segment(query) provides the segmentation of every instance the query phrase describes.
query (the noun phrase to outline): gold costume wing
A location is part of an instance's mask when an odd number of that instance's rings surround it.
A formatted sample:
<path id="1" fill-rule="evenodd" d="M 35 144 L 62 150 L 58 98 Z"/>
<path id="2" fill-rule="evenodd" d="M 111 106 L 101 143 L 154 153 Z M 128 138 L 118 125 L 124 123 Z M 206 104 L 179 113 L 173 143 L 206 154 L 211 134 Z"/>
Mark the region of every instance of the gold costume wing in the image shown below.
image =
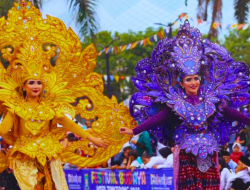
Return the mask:
<path id="1" fill-rule="evenodd" d="M 105 162 L 112 156 L 119 152 L 124 143 L 128 141 L 130 137 L 119 133 L 119 128 L 123 126 L 131 128 L 135 127 L 136 123 L 130 115 L 128 110 L 123 104 L 119 104 L 114 96 L 110 99 L 102 94 L 104 87 L 102 77 L 93 71 L 95 70 L 97 51 L 92 43 L 82 51 L 82 46 L 80 40 L 70 27 L 68 30 L 60 19 L 49 16 L 43 18 L 39 9 L 35 8 L 30 1 L 23 0 L 20 4 L 14 2 L 14 7 L 8 13 L 8 18 L 1 17 L 0 22 L 0 46 L 2 57 L 8 64 L 7 70 L 0 63 L 0 101 L 2 101 L 4 106 L 13 113 L 18 113 L 19 116 L 32 120 L 32 115 L 28 113 L 27 109 L 24 105 L 24 99 L 22 90 L 22 86 L 27 79 L 38 79 L 43 81 L 43 92 L 40 98 L 43 108 L 48 113 L 47 120 L 49 120 L 56 116 L 59 117 L 65 114 L 69 114 L 74 118 L 76 114 L 80 114 L 82 118 L 95 120 L 92 126 L 93 131 L 91 135 L 109 140 L 110 144 L 107 148 L 96 148 L 87 141 L 79 141 L 74 143 L 63 152 L 62 157 L 64 161 L 84 167 L 84 166 L 93 167 L 101 164 Z M 78 148 L 82 149 L 86 157 L 82 157 L 73 153 Z M 8 136 L 11 144 L 16 139 Z M 59 137 L 65 134 L 61 131 Z M 34 135 L 39 131 L 34 131 Z"/>
<path id="2" fill-rule="evenodd" d="M 83 118 L 90 119 L 99 118 L 93 122 L 91 128 L 93 131 L 91 134 L 97 137 L 108 140 L 111 144 L 106 148 L 99 148 L 97 149 L 87 141 L 82 141 L 74 142 L 70 147 L 66 149 L 62 155 L 63 161 L 76 165 L 83 167 L 92 167 L 99 166 L 107 162 L 109 158 L 113 156 L 119 152 L 124 144 L 130 139 L 130 135 L 124 135 L 119 133 L 119 128 L 122 127 L 134 128 L 136 126 L 136 122 L 134 120 L 129 114 L 127 107 L 122 104 L 118 104 L 117 100 L 114 96 L 110 99 L 103 95 L 100 91 L 96 91 L 95 89 L 83 87 L 82 90 L 82 94 L 90 99 L 81 99 L 75 109 Z M 80 156 L 73 153 L 78 149 L 81 149 L 85 156 Z"/>

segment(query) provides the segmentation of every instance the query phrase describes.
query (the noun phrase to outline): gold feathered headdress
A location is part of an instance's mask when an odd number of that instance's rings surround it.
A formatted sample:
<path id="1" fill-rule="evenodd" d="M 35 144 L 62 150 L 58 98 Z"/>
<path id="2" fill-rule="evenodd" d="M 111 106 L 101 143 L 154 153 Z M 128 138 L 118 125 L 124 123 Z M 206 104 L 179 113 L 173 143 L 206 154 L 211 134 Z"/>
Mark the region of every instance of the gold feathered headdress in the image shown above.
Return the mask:
<path id="1" fill-rule="evenodd" d="M 23 103 L 24 100 L 22 94 L 16 89 L 20 88 L 27 79 L 39 79 L 43 81 L 43 93 L 42 104 L 45 108 L 37 114 L 43 114 L 45 118 L 54 118 L 53 112 L 58 115 L 63 114 L 69 114 L 73 117 L 78 113 L 82 118 L 91 119 L 99 118 L 92 123 L 93 135 L 99 137 L 108 139 L 111 143 L 105 150 L 99 149 L 95 152 L 93 148 L 89 148 L 87 141 L 83 143 L 79 141 L 64 152 L 63 158 L 68 162 L 83 166 L 92 166 L 99 165 L 118 152 L 126 141 L 130 140 L 128 136 L 119 134 L 119 127 L 123 126 L 131 128 L 136 124 L 129 114 L 128 109 L 122 104 L 118 104 L 115 96 L 110 99 L 102 94 L 103 90 L 103 81 L 101 76 L 93 71 L 96 65 L 96 59 L 97 53 L 93 44 L 90 45 L 82 51 L 82 46 L 80 40 L 71 28 L 67 29 L 62 21 L 57 18 L 49 16 L 44 19 L 39 10 L 26 0 L 22 0 L 19 4 L 15 2 L 13 8 L 9 10 L 7 21 L 4 16 L 0 20 L 0 49 L 3 57 L 9 64 L 7 69 L 0 63 L 0 99 L 10 112 L 14 113 L 18 113 L 25 119 L 32 119 L 33 115 L 27 109 Z M 90 158 L 79 157 L 73 153 L 76 148 L 81 148 L 84 152 L 89 151 L 85 154 L 93 156 Z M 11 144 L 13 140 L 10 136 L 7 140 Z M 77 97 L 82 100 L 76 102 Z M 33 134 L 37 134 L 36 130 Z"/>
<path id="2" fill-rule="evenodd" d="M 43 81 L 45 88 L 44 100 L 51 100 L 55 101 L 59 96 L 58 91 L 51 90 L 57 85 L 61 90 L 64 89 L 64 95 L 61 91 L 60 100 L 64 99 L 68 103 L 74 102 L 75 98 L 79 97 L 78 91 L 82 87 L 90 86 L 102 92 L 103 90 L 103 82 L 99 74 L 92 72 L 96 64 L 96 51 L 93 45 L 90 45 L 82 52 L 81 42 L 71 28 L 67 30 L 63 22 L 56 18 L 49 16 L 45 19 L 42 17 L 41 12 L 29 1 L 23 0 L 19 3 L 14 3 L 14 7 L 8 12 L 8 17 L 7 21 L 3 16 L 0 20 L 0 47 L 3 59 L 5 59 L 9 64 L 6 70 L 1 64 L 0 69 L 0 80 L 7 83 L 16 89 L 24 84 L 24 82 L 29 79 L 39 79 Z M 2 88 L 6 87 L 5 83 L 1 83 Z"/>

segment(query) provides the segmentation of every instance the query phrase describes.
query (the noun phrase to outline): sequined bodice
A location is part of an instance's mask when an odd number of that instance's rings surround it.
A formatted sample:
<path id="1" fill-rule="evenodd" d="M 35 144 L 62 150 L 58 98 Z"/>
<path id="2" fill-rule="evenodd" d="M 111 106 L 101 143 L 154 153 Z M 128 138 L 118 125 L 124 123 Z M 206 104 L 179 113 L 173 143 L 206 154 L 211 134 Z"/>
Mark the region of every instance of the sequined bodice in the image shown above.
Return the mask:
<path id="1" fill-rule="evenodd" d="M 174 109 L 175 112 L 183 118 L 182 124 L 176 128 L 174 138 L 176 144 L 180 146 L 181 149 L 185 149 L 187 152 L 191 152 L 195 155 L 199 155 L 199 157 L 203 159 L 207 157 L 208 154 L 213 154 L 213 151 L 219 151 L 217 136 L 217 132 L 212 129 L 214 128 L 209 127 L 208 119 L 213 113 L 213 111 L 207 109 L 207 105 L 210 105 L 211 103 L 208 98 L 203 99 L 197 95 L 191 96 L 185 96 L 181 101 L 180 105 L 178 109 Z"/>
<path id="2" fill-rule="evenodd" d="M 30 131 L 32 130 L 28 130 L 30 129 L 26 127 L 27 123 L 28 122 L 32 122 L 32 121 L 26 121 L 22 118 L 20 118 L 20 122 L 18 127 L 18 131 L 20 136 L 23 135 L 29 134 L 34 135 L 38 135 L 43 134 L 49 132 L 50 126 L 50 121 L 46 121 L 41 123 L 41 122 L 39 123 L 35 121 L 33 121 L 34 125 L 36 125 L 36 123 L 41 124 L 41 126 L 33 126 L 40 129 L 35 133 L 35 134 Z M 29 126 L 31 125 L 29 124 L 28 124 Z"/>
<path id="3" fill-rule="evenodd" d="M 48 131 L 50 122 L 55 116 L 55 111 L 49 107 L 45 105 L 44 101 L 39 103 L 40 104 L 30 104 L 26 102 L 24 104 L 19 107 L 20 106 L 17 106 L 15 112 L 20 118 L 20 126 L 19 131 L 20 135 L 27 134 L 37 135 Z"/>

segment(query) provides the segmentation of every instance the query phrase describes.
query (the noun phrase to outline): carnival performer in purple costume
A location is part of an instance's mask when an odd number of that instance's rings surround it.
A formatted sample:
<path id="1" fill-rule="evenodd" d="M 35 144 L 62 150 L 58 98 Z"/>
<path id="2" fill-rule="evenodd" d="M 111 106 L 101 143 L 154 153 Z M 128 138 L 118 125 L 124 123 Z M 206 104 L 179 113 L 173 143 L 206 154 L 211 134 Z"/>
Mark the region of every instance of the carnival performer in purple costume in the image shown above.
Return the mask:
<path id="1" fill-rule="evenodd" d="M 250 86 L 249 69 L 245 63 L 234 61 L 227 50 L 221 46 L 206 39 L 202 39 L 202 36 L 198 29 L 190 27 L 188 20 L 180 27 L 177 36 L 172 39 L 165 38 L 161 40 L 153 51 L 151 58 L 142 59 L 136 66 L 136 77 L 132 77 L 133 82 L 138 91 L 132 97 L 130 101 L 130 111 L 132 116 L 142 124 L 132 130 L 127 128 L 120 128 L 120 132 L 126 134 L 135 135 L 147 130 L 154 133 L 162 140 L 166 140 L 169 135 L 167 131 L 171 131 L 171 124 L 174 124 L 172 137 L 175 145 L 174 162 L 175 189 L 186 190 L 195 190 L 200 189 L 219 190 L 220 182 L 217 153 L 219 150 L 219 146 L 224 145 L 229 139 L 229 135 L 236 132 L 250 123 L 247 105 L 250 101 L 250 94 L 247 92 Z"/>

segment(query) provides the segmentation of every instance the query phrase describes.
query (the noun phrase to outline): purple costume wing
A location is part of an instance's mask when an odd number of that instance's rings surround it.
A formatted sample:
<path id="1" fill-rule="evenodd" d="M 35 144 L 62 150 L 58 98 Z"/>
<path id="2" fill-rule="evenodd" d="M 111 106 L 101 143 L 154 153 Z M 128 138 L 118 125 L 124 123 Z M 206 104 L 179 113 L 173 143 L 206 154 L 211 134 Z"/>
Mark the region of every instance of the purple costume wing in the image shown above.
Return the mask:
<path id="1" fill-rule="evenodd" d="M 213 87 L 212 91 L 216 92 L 216 96 L 218 99 L 222 99 L 227 102 L 227 107 L 235 109 L 239 111 L 243 114 L 245 114 L 241 116 L 244 117 L 244 115 L 249 116 L 247 107 L 250 101 L 250 95 L 248 92 L 249 86 L 250 88 L 249 68 L 246 64 L 242 62 L 238 62 L 234 61 L 229 52 L 223 47 L 217 44 L 211 42 L 205 39 L 204 42 L 204 53 L 207 58 L 206 60 L 210 62 L 208 67 L 209 71 L 210 77 L 206 79 L 206 82 L 211 84 Z M 244 127 L 246 120 L 242 120 L 241 118 L 231 117 L 228 111 L 225 111 L 221 114 L 226 114 L 224 118 L 220 113 L 217 113 L 213 119 L 214 126 L 220 134 L 220 139 L 219 137 L 220 144 L 225 144 L 230 139 L 228 138 L 231 133 L 237 133 L 240 129 Z M 216 109 L 219 111 L 221 109 Z"/>

